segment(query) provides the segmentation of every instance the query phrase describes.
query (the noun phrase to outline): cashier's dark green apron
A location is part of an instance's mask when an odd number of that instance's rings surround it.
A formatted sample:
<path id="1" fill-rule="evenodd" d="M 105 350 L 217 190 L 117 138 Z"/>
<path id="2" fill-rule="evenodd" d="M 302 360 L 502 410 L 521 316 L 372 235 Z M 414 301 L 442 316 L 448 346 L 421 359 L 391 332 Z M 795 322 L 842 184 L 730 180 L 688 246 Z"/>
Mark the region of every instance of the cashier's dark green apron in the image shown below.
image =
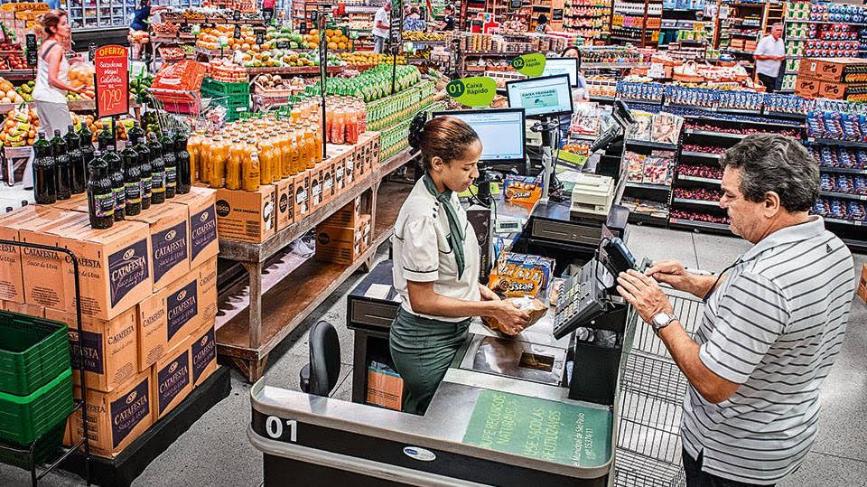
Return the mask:
<path id="1" fill-rule="evenodd" d="M 404 382 L 404 395 L 402 409 L 405 413 L 424 414 L 439 384 L 442 380 L 456 353 L 466 340 L 471 318 L 458 322 L 450 322 L 422 317 L 412 314 L 401 307 L 390 329 L 390 351 L 397 370 Z"/>

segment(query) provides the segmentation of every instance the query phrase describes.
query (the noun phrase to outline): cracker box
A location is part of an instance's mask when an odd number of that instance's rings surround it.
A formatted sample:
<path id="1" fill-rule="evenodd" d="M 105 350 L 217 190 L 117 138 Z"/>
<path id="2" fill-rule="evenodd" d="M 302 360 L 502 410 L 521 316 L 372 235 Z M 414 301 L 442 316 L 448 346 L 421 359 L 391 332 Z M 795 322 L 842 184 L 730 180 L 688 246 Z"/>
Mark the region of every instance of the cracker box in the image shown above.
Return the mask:
<path id="1" fill-rule="evenodd" d="M 162 418 L 184 400 L 192 390 L 191 369 L 188 340 L 184 340 L 180 346 L 171 350 L 152 367 L 152 378 L 151 382 L 153 403 L 152 412 L 154 422 Z"/>
<path id="2" fill-rule="evenodd" d="M 67 324 L 74 368 L 80 367 L 81 358 L 77 352 L 76 344 L 81 343 L 87 388 L 106 392 L 110 392 L 123 384 L 137 374 L 137 331 L 138 319 L 135 306 L 109 321 L 82 316 L 82 334 L 78 333 L 75 313 L 46 309 L 46 318 Z M 73 374 L 75 384 L 80 385 L 78 374 Z"/>
<path id="3" fill-rule="evenodd" d="M 822 81 L 804 76 L 798 76 L 795 87 L 795 93 L 799 96 L 807 98 L 816 98 L 819 94 L 821 82 Z"/>
<path id="4" fill-rule="evenodd" d="M 182 204 L 187 206 L 188 210 L 190 245 L 190 268 L 195 268 L 218 254 L 219 248 L 216 209 L 216 191 L 212 189 L 193 187 L 189 193 L 176 196 L 172 201 L 176 204 Z"/>
<path id="5" fill-rule="evenodd" d="M 200 313 L 199 271 L 195 270 L 142 302 L 138 306 L 139 319 L 138 340 L 138 370 L 142 371 L 155 363 L 170 350 L 185 340 L 195 329 L 199 328 L 203 317 Z"/>
<path id="6" fill-rule="evenodd" d="M 249 191 L 222 189 L 217 190 L 216 199 L 217 224 L 220 237 L 230 240 L 253 243 L 262 243 L 275 233 L 275 186 L 270 185 L 261 185 L 257 191 Z"/>
<path id="7" fill-rule="evenodd" d="M 103 392 L 92 390 L 87 390 L 88 428 L 91 452 L 99 456 L 111 458 L 116 456 L 150 427 L 153 422 L 153 403 L 151 391 L 151 370 L 149 369 L 136 375 L 130 380 L 111 392 Z M 81 411 L 75 411 L 69 418 L 72 442 L 77 442 L 83 437 Z M 75 397 L 81 397 L 81 388 L 75 387 Z"/>
<path id="8" fill-rule="evenodd" d="M 169 204 L 155 205 L 138 215 L 126 218 L 128 220 L 146 223 L 150 227 L 151 247 L 151 257 L 153 272 L 153 291 L 155 292 L 189 272 L 190 268 L 189 251 L 189 217 L 187 205 Z"/>
<path id="9" fill-rule="evenodd" d="M 294 222 L 295 207 L 294 198 L 295 182 L 293 177 L 289 177 L 281 180 L 276 183 L 276 230 L 281 230 L 286 227 L 291 226 Z"/>
<path id="10" fill-rule="evenodd" d="M 295 221 L 300 221 L 309 214 L 311 210 L 310 197 L 310 180 L 311 170 L 306 170 L 294 176 L 293 177 L 294 184 L 295 206 L 294 215 Z"/>
<path id="11" fill-rule="evenodd" d="M 521 297 L 526 296 L 534 298 L 547 288 L 554 271 L 555 263 L 552 259 L 539 256 L 506 252 L 502 252 L 498 258 L 496 263 L 491 270 L 488 287 L 500 295 L 507 297 Z"/>
<path id="12" fill-rule="evenodd" d="M 189 348 L 191 364 L 193 387 L 197 387 L 200 385 L 217 370 L 217 349 L 215 335 L 214 323 L 210 322 L 200 329 L 193 333 L 189 339 L 190 348 Z"/>

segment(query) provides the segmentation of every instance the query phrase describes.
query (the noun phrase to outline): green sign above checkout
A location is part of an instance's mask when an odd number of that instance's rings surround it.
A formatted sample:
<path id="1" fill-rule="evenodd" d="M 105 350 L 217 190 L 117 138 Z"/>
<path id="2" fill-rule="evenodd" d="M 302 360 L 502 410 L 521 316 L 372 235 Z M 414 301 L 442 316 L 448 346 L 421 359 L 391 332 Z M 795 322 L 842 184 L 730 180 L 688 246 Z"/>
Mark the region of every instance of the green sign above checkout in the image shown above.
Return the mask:
<path id="1" fill-rule="evenodd" d="M 512 66 L 516 71 L 529 77 L 538 77 L 543 74 L 546 62 L 545 54 L 537 53 L 528 53 L 513 59 L 511 63 Z"/>
<path id="2" fill-rule="evenodd" d="M 497 85 L 493 79 L 488 77 L 471 77 L 451 81 L 446 85 L 446 92 L 459 103 L 465 106 L 472 107 L 485 107 L 490 106 L 496 94 Z"/>
<path id="3" fill-rule="evenodd" d="M 484 390 L 480 394 L 473 411 L 470 422 L 463 439 L 463 443 L 484 448 L 560 464 L 582 468 L 593 468 L 604 466 L 611 458 L 612 413 L 607 410 L 488 390 Z"/>

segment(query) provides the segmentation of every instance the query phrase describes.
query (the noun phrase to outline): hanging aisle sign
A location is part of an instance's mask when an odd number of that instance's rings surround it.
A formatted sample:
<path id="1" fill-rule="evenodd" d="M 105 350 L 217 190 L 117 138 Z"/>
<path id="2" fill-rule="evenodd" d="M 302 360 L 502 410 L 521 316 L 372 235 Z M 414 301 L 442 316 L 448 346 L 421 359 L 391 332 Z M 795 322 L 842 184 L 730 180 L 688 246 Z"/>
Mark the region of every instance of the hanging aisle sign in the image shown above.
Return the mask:
<path id="1" fill-rule="evenodd" d="M 512 60 L 511 65 L 516 71 L 529 77 L 537 77 L 543 75 L 546 59 L 544 55 L 540 53 L 529 53 L 517 57 Z"/>
<path id="2" fill-rule="evenodd" d="M 472 107 L 485 107 L 490 106 L 496 94 L 497 86 L 495 80 L 489 77 L 471 77 L 451 81 L 446 85 L 446 92 L 459 103 L 465 106 Z"/>
<path id="3" fill-rule="evenodd" d="M 106 45 L 96 49 L 94 55 L 96 107 L 98 118 L 125 114 L 129 112 L 129 70 L 127 49 L 119 45 Z"/>

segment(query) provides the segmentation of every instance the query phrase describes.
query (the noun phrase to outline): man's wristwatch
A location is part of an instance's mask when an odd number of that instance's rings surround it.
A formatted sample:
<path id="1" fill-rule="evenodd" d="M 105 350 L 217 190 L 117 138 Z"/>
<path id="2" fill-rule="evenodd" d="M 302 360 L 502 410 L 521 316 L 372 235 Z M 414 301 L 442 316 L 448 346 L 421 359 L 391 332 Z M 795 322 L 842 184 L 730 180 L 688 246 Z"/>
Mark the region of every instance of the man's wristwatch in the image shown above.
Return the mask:
<path id="1" fill-rule="evenodd" d="M 649 323 L 652 327 L 655 333 L 658 335 L 662 329 L 666 327 L 678 318 L 670 314 L 663 312 L 661 312 L 654 315 Z"/>

